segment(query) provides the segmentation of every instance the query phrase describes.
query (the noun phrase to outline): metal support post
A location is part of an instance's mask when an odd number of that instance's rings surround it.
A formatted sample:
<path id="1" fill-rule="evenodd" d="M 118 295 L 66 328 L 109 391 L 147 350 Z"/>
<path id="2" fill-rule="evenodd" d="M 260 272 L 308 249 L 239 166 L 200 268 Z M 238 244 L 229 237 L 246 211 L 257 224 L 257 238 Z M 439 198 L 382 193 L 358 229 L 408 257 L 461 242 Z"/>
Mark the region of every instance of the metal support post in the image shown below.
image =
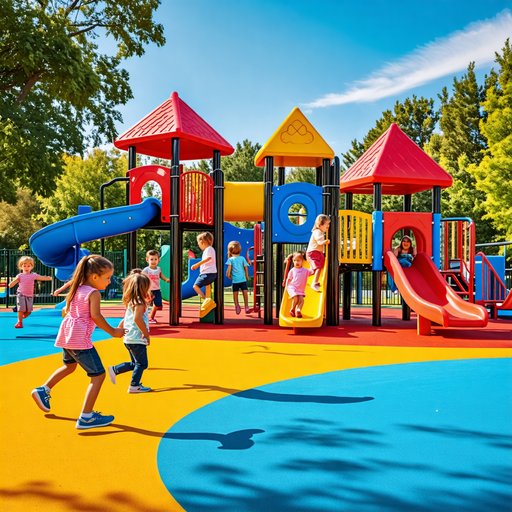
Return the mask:
<path id="1" fill-rule="evenodd" d="M 264 233 L 264 325 L 273 325 L 273 302 L 274 274 L 273 245 L 272 238 L 273 234 L 272 223 L 272 204 L 273 182 L 273 157 L 265 157 L 264 185 L 264 224 L 265 222 Z"/>
<path id="2" fill-rule="evenodd" d="M 179 325 L 179 306 L 181 287 L 181 277 L 179 274 L 180 265 L 178 260 L 183 256 L 178 253 L 180 244 L 179 239 L 181 235 L 179 223 L 179 187 L 180 183 L 179 170 L 179 138 L 172 138 L 172 151 L 170 181 L 170 245 L 169 249 L 170 261 L 170 266 L 168 270 L 168 275 L 170 280 L 169 293 L 169 325 L 174 326 Z"/>
<path id="3" fill-rule="evenodd" d="M 213 155 L 214 204 L 214 242 L 213 246 L 216 254 L 217 274 L 217 279 L 214 285 L 214 300 L 216 304 L 214 311 L 214 324 L 224 324 L 224 295 L 223 280 L 225 271 L 224 265 L 224 175 L 221 169 L 220 150 L 214 150 Z"/>
<path id="4" fill-rule="evenodd" d="M 279 242 L 276 246 L 276 314 L 275 313 L 276 318 L 279 318 L 280 310 L 283 294 L 283 289 L 282 282 L 284 278 L 284 245 Z M 278 186 L 285 185 L 285 167 L 278 167 Z"/>

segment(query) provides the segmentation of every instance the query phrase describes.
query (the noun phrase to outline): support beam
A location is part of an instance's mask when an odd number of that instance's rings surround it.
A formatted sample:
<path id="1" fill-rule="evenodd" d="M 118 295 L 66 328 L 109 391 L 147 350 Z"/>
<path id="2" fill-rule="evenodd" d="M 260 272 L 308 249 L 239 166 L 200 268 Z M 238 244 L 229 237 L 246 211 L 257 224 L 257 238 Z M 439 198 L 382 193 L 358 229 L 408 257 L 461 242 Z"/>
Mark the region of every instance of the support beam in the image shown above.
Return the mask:
<path id="1" fill-rule="evenodd" d="M 403 212 L 412 212 L 412 195 L 408 194 L 403 196 Z M 410 308 L 402 297 L 402 321 L 409 321 L 411 314 L 411 309 Z M 403 229 L 403 236 L 410 236 L 410 229 Z"/>
<path id="2" fill-rule="evenodd" d="M 127 233 L 127 269 L 129 273 L 133 269 L 138 267 L 137 254 L 137 232 Z M 135 146 L 129 146 L 128 155 L 128 171 L 137 167 L 137 155 Z M 129 205 L 130 195 L 130 184 L 131 183 L 127 182 L 126 189 L 126 204 Z"/>
<path id="3" fill-rule="evenodd" d="M 170 280 L 169 309 L 169 325 L 174 326 L 179 325 L 179 304 L 181 289 L 181 276 L 179 272 L 180 267 L 179 260 L 183 256 L 178 253 L 180 245 L 179 240 L 181 236 L 179 222 L 179 187 L 180 183 L 179 170 L 179 138 L 172 138 L 172 151 L 170 181 L 170 267 L 168 270 L 168 275 Z"/>
<path id="4" fill-rule="evenodd" d="M 329 170 L 330 198 L 330 209 L 328 213 L 331 220 L 329 231 L 329 236 L 330 242 L 329 249 L 328 272 L 329 277 L 328 280 L 326 306 L 327 304 L 326 319 L 326 324 L 330 326 L 339 326 L 340 283 L 339 278 L 339 249 L 340 245 L 339 234 L 339 214 L 340 192 L 340 165 L 339 158 L 335 157 Z"/>
<path id="5" fill-rule="evenodd" d="M 372 271 L 372 326 L 381 326 L 381 293 L 382 271 Z M 373 206 L 375 211 L 382 211 L 382 189 L 380 183 L 374 183 Z"/>
<path id="6" fill-rule="evenodd" d="M 280 243 L 276 245 L 276 311 L 275 315 L 277 319 L 279 318 L 280 308 L 282 300 L 283 294 L 283 289 L 282 282 L 284 278 L 284 245 Z M 285 167 L 279 167 L 278 172 L 278 181 L 277 185 L 280 186 L 285 184 Z M 256 275 L 253 281 L 255 282 Z"/>
<path id="7" fill-rule="evenodd" d="M 343 320 L 351 320 L 351 303 L 352 281 L 352 272 L 345 272 L 343 275 L 343 291 L 342 306 Z M 348 191 L 345 195 L 345 210 L 353 210 L 353 193 Z M 347 224 L 347 233 L 350 233 L 352 218 L 349 216 Z"/>
<path id="8" fill-rule="evenodd" d="M 274 272 L 273 244 L 272 239 L 272 205 L 273 183 L 273 157 L 265 157 L 264 184 L 264 269 L 264 325 L 273 325 L 273 306 Z"/>
<path id="9" fill-rule="evenodd" d="M 216 254 L 217 272 L 217 279 L 214 285 L 214 299 L 216 306 L 214 313 L 215 317 L 214 320 L 215 324 L 224 324 L 224 291 L 223 287 L 224 271 L 224 212 L 224 175 L 221 169 L 220 150 L 214 150 L 213 155 L 214 204 L 214 242 L 213 246 Z"/>

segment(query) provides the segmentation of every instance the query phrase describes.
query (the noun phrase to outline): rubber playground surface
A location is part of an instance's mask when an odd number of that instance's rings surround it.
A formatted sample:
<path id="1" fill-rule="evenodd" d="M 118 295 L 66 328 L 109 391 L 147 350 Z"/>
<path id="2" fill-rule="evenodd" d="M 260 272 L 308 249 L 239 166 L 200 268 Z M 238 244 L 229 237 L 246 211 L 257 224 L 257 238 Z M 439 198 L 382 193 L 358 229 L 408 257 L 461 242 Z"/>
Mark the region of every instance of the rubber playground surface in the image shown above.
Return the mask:
<path id="1" fill-rule="evenodd" d="M 401 321 L 401 310 L 383 309 L 381 327 L 371 328 L 371 308 L 352 308 L 353 321 L 294 335 L 291 330 L 266 325 L 254 315 L 238 317 L 227 307 L 225 325 L 199 324 L 197 307 L 184 306 L 181 326 L 166 326 L 166 310 L 157 317 L 162 323 L 151 327 L 152 340 L 148 351 L 149 365 L 142 382 L 154 390 L 149 394 L 127 395 L 130 374 L 119 375 L 115 386 L 106 378 L 95 408 L 105 414 L 115 414 L 115 421 L 107 428 L 82 431 L 74 429 L 89 378 L 79 369 L 52 390 L 51 412 L 46 414 L 35 406 L 29 391 L 42 384 L 62 362 L 61 352 L 52 346 L 61 320 L 60 311 L 41 309 L 27 319 L 23 330 L 14 330 L 15 313 L 0 312 L 0 372 L 3 389 L 0 400 L 1 463 L 0 509 L 7 511 L 179 511 L 196 512 L 445 511 L 512 511 L 512 319 L 491 320 L 484 330 L 434 328 L 434 336 L 417 337 L 415 315 L 407 322 Z M 121 340 L 105 339 L 106 333 L 96 330 L 93 339 L 105 367 L 125 361 L 128 356 Z M 113 325 L 125 314 L 120 306 L 102 309 Z"/>

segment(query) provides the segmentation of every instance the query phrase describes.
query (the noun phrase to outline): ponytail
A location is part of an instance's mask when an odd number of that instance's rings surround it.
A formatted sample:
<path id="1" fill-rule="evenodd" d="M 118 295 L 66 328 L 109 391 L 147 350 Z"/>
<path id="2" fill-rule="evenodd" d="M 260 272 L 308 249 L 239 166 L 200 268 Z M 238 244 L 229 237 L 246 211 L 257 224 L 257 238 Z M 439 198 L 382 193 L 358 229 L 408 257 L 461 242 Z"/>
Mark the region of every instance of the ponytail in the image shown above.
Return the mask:
<path id="1" fill-rule="evenodd" d="M 68 293 L 66 297 L 66 306 L 65 310 L 66 314 L 69 312 L 70 306 L 73 299 L 79 286 L 83 284 L 89 275 L 94 274 L 100 275 L 108 271 L 113 269 L 112 263 L 107 259 L 100 256 L 93 255 L 89 255 L 83 257 L 78 264 L 71 278 L 71 285 Z"/>

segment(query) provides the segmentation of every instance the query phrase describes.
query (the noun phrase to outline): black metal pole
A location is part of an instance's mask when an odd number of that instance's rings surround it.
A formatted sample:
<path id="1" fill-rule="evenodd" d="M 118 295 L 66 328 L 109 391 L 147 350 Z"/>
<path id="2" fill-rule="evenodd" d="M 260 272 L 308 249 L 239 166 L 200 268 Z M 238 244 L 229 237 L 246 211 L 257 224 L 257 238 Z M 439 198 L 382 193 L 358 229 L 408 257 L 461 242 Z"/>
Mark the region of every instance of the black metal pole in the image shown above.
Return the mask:
<path id="1" fill-rule="evenodd" d="M 273 157 L 265 157 L 264 185 L 264 254 L 264 325 L 273 325 L 273 306 L 274 270 L 272 232 L 272 204 L 273 182 Z"/>
<path id="2" fill-rule="evenodd" d="M 412 194 L 407 194 L 409 195 L 404 195 L 403 200 L 403 212 L 412 212 Z M 402 321 L 406 321 L 410 320 L 411 312 L 410 308 L 402 297 Z M 410 236 L 410 230 L 404 228 L 403 235 Z"/>
<path id="3" fill-rule="evenodd" d="M 282 282 L 284 278 L 284 248 L 283 244 L 279 243 L 276 246 L 276 314 L 276 318 L 279 318 L 280 309 L 283 295 L 283 291 Z M 285 185 L 285 167 L 278 167 L 278 186 Z"/>
<path id="4" fill-rule="evenodd" d="M 9 307 L 10 299 L 10 293 L 11 287 L 10 289 L 8 285 L 10 280 L 10 252 L 7 248 L 6 261 L 7 266 L 6 271 L 6 283 L 7 281 L 6 288 L 6 309 L 10 308 Z"/>
<path id="5" fill-rule="evenodd" d="M 221 166 L 220 150 L 214 150 L 213 155 L 214 204 L 214 242 L 213 246 L 216 254 L 217 273 L 217 279 L 214 286 L 214 300 L 216 303 L 216 307 L 214 311 L 215 318 L 214 319 L 215 324 L 224 324 L 224 290 L 223 286 L 224 272 L 224 260 L 225 258 L 224 251 L 224 175 Z"/>
<path id="6" fill-rule="evenodd" d="M 127 269 L 129 273 L 133 268 L 137 268 L 138 264 L 137 259 L 137 232 L 133 232 L 127 234 Z M 129 170 L 133 169 L 137 167 L 137 155 L 135 146 L 129 146 L 128 155 L 128 168 Z M 128 180 L 126 187 L 126 204 L 129 204 L 130 190 L 130 185 Z"/>
<path id="7" fill-rule="evenodd" d="M 179 138 L 172 138 L 172 151 L 170 181 L 170 245 L 169 249 L 170 259 L 170 265 L 168 272 L 170 282 L 169 291 L 169 325 L 174 326 L 179 325 L 179 303 L 181 283 L 179 259 L 182 256 L 178 253 L 179 247 L 180 230 L 179 221 L 179 186 L 180 182 L 179 169 Z"/>
<path id="8" fill-rule="evenodd" d="M 372 271 L 372 326 L 381 326 L 381 293 L 382 271 Z M 382 207 L 381 183 L 374 183 L 373 206 L 375 211 L 381 211 Z"/>
<path id="9" fill-rule="evenodd" d="M 432 192 L 432 213 L 437 214 L 435 213 L 440 214 L 441 212 L 441 187 L 439 186 L 434 186 Z"/>
<path id="10" fill-rule="evenodd" d="M 351 320 L 351 304 L 352 282 L 352 272 L 345 272 L 343 275 L 343 291 L 342 308 L 343 320 Z M 345 210 L 353 210 L 353 193 L 348 191 L 345 195 Z M 350 240 L 348 233 L 350 233 L 352 220 L 350 216 L 347 225 L 347 233 L 345 236 L 347 242 L 352 244 L 352 240 Z"/>
<path id="11" fill-rule="evenodd" d="M 315 181 L 316 186 L 322 186 L 322 171 L 323 167 L 321 166 L 320 166 L 316 168 L 316 183 Z"/>
<path id="12" fill-rule="evenodd" d="M 330 206 L 329 214 L 331 221 L 328 234 L 330 239 L 329 250 L 328 270 L 329 276 L 327 290 L 327 295 L 326 324 L 330 326 L 335 326 L 339 325 L 339 304 L 340 298 L 339 265 L 339 208 L 340 192 L 339 188 L 340 172 L 340 165 L 339 158 L 335 156 L 332 166 L 329 164 Z"/>

